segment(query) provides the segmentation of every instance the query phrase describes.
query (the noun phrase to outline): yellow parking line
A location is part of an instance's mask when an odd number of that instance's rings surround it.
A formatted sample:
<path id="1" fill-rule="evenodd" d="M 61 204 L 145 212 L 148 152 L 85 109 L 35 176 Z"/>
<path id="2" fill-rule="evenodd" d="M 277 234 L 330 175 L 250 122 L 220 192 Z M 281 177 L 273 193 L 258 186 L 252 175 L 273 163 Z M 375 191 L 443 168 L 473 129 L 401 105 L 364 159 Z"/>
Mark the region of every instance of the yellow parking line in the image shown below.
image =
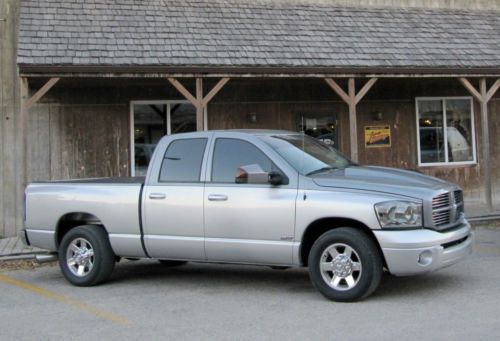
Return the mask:
<path id="1" fill-rule="evenodd" d="M 81 311 L 92 314 L 100 318 L 111 321 L 117 323 L 121 325 L 129 325 L 132 323 L 124 318 L 112 313 L 90 306 L 86 304 L 73 299 L 68 298 L 62 295 L 56 293 L 14 278 L 1 274 L 0 275 L 0 281 L 35 293 L 47 298 L 55 300 L 73 307 Z"/>

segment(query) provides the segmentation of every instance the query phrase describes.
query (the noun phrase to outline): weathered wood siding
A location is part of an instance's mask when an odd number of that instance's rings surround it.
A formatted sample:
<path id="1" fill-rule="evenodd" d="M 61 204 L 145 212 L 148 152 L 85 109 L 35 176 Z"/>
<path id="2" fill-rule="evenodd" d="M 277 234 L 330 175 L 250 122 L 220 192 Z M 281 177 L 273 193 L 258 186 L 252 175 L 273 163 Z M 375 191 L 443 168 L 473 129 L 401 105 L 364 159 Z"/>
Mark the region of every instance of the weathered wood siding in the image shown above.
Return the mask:
<path id="1" fill-rule="evenodd" d="M 128 104 L 121 104 L 101 106 L 80 104 L 76 105 L 46 104 L 36 105 L 28 114 L 27 163 L 27 182 L 39 180 L 113 176 L 125 176 L 129 174 L 129 129 L 128 120 L 126 116 Z"/>
<path id="2" fill-rule="evenodd" d="M 477 164 L 460 166 L 417 167 L 416 97 L 471 96 L 455 79 L 380 79 L 357 107 L 359 163 L 419 170 L 427 174 L 457 183 L 464 188 L 466 200 L 483 200 L 482 181 L 480 112 L 478 103 L 474 101 L 474 109 Z M 340 150 L 349 156 L 349 130 L 347 105 L 340 101 L 324 82 L 317 80 L 265 80 L 259 81 L 235 80 L 223 90 L 209 106 L 208 113 L 208 125 L 210 129 L 250 128 L 295 129 L 294 117 L 296 113 L 336 113 L 340 124 Z M 490 132 L 492 147 L 494 201 L 500 201 L 500 172 L 494 171 L 500 167 L 500 147 L 495 135 L 500 131 L 500 93 L 489 103 Z M 392 144 L 391 148 L 364 148 L 364 127 L 370 125 L 387 125 L 391 126 Z M 247 120 L 248 113 L 257 113 L 257 123 L 252 123 Z M 382 112 L 382 120 L 374 120 L 374 112 Z M 363 80 L 356 80 L 357 90 L 363 85 Z M 345 80 L 341 85 L 346 88 Z"/>
<path id="3" fill-rule="evenodd" d="M 130 172 L 130 100 L 179 100 L 183 97 L 164 80 L 88 79 L 83 80 L 62 80 L 26 114 L 25 132 L 22 128 L 22 123 L 16 119 L 14 101 L 11 112 L 2 108 L 1 139 L 2 163 L 0 170 L 3 179 L 1 200 L 3 235 L 13 235 L 22 224 L 22 182 L 16 174 L 20 163 L 15 161 L 23 158 L 22 152 L 16 152 L 16 144 L 20 136 L 26 136 L 26 181 L 108 176 L 127 176 Z M 221 91 L 208 106 L 208 129 L 258 128 L 296 130 L 296 117 L 302 113 L 331 113 L 337 116 L 340 134 L 339 149 L 349 155 L 349 136 L 348 107 L 321 79 L 233 79 Z M 372 164 L 412 169 L 417 169 L 417 161 L 415 97 L 426 96 L 469 96 L 457 80 L 410 79 L 382 80 L 378 81 L 357 107 L 359 155 L 361 164 Z M 423 172 L 459 183 L 466 191 L 467 199 L 482 199 L 481 176 L 481 163 L 476 165 L 443 167 L 420 167 Z M 495 199 L 498 203 L 500 188 L 500 173 L 495 171 L 500 168 L 500 147 L 494 134 L 500 132 L 500 93 L 489 105 Z M 365 149 L 363 131 L 365 125 L 391 125 L 392 147 Z M 475 117 L 477 158 L 481 161 L 479 108 L 475 102 Z M 43 80 L 30 82 L 31 94 L 43 84 Z M 194 81 L 183 80 L 189 90 L 194 92 Z M 250 113 L 256 113 L 257 121 L 252 124 L 247 118 Z M 373 112 L 382 112 L 382 120 L 375 121 Z M 216 81 L 205 81 L 205 88 L 211 88 Z M 357 89 L 363 85 L 363 81 L 357 80 Z M 346 81 L 339 81 L 342 86 L 346 87 Z"/>
<path id="4" fill-rule="evenodd" d="M 18 0 L 1 0 L 0 6 L 0 26 L 0 236 L 11 236 L 16 234 L 18 228 L 22 227 L 23 219 L 23 183 L 20 175 L 23 162 L 22 144 L 24 135 L 21 118 L 19 114 L 20 92 L 20 83 L 15 62 L 16 58 L 16 46 L 17 40 L 16 31 L 18 19 Z"/>

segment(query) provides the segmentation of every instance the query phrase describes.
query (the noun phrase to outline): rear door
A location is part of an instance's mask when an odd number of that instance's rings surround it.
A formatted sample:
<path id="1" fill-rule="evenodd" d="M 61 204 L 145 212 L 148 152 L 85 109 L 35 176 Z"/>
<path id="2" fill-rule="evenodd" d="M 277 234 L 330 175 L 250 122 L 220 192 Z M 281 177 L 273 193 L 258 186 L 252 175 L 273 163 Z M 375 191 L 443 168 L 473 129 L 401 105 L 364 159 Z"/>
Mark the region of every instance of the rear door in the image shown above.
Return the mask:
<path id="1" fill-rule="evenodd" d="M 168 139 L 158 146 L 158 151 L 161 155 L 154 154 L 154 163 L 149 171 L 148 180 L 143 193 L 143 210 L 144 236 L 146 247 L 150 256 L 156 258 L 205 260 L 203 220 L 203 199 L 204 189 L 201 177 L 204 172 L 204 164 L 205 152 L 208 147 L 211 133 L 196 133 L 196 135 L 186 134 L 182 138 Z"/>
<path id="2" fill-rule="evenodd" d="M 256 138 L 245 138 L 243 134 L 233 136 L 215 133 L 208 168 L 204 199 L 205 207 L 205 244 L 207 259 L 211 261 L 274 264 L 292 264 L 292 253 L 294 245 L 295 203 L 297 195 L 297 172 L 287 165 L 277 163 L 263 150 L 272 151 L 262 142 L 258 143 Z M 266 184 L 243 184 L 234 182 L 238 167 L 257 163 L 266 171 L 279 171 L 288 178 L 288 184 L 277 186 Z"/>

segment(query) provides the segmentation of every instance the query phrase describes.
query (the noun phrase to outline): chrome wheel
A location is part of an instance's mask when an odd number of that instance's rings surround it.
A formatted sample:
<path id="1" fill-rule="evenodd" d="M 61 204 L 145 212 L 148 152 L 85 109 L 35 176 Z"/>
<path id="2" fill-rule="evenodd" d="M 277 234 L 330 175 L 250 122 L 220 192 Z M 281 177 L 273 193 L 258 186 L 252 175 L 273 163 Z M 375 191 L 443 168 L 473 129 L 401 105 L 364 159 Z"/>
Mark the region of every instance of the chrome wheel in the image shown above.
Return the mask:
<path id="1" fill-rule="evenodd" d="M 336 290 L 343 291 L 349 290 L 355 287 L 358 283 L 361 277 L 362 271 L 362 266 L 360 258 L 357 252 L 353 248 L 346 244 L 342 243 L 335 243 L 335 244 L 328 246 L 323 252 L 320 258 L 320 270 L 323 280 L 332 288 Z"/>
<path id="2" fill-rule="evenodd" d="M 71 273 L 78 277 L 84 277 L 90 273 L 94 265 L 94 250 L 91 243 L 84 238 L 80 238 L 73 239 L 68 246 L 66 253 L 66 262 L 67 266 Z"/>

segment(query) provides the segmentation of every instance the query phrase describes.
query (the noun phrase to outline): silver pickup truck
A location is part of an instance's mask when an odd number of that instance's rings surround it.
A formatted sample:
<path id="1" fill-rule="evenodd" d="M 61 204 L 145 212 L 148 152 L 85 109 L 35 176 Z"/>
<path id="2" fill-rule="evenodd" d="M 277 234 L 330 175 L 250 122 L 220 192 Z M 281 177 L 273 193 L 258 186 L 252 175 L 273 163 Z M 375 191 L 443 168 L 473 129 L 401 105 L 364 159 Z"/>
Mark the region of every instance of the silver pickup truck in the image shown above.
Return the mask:
<path id="1" fill-rule="evenodd" d="M 470 226 L 464 217 L 463 193 L 456 185 L 412 171 L 378 167 L 362 167 L 351 162 L 332 148 L 312 138 L 294 132 L 256 131 L 220 131 L 189 133 L 163 137 L 156 148 L 145 178 L 114 178 L 43 182 L 31 183 L 26 190 L 26 221 L 21 236 L 31 245 L 50 250 L 57 254 L 62 272 L 68 281 L 77 286 L 95 285 L 107 279 L 120 258 L 155 258 L 167 266 L 181 265 L 189 261 L 202 262 L 256 264 L 277 267 L 308 267 L 312 283 L 327 298 L 339 301 L 359 300 L 373 293 L 379 284 L 384 269 L 394 275 L 412 275 L 425 273 L 456 263 L 471 252 L 473 240 Z"/>

